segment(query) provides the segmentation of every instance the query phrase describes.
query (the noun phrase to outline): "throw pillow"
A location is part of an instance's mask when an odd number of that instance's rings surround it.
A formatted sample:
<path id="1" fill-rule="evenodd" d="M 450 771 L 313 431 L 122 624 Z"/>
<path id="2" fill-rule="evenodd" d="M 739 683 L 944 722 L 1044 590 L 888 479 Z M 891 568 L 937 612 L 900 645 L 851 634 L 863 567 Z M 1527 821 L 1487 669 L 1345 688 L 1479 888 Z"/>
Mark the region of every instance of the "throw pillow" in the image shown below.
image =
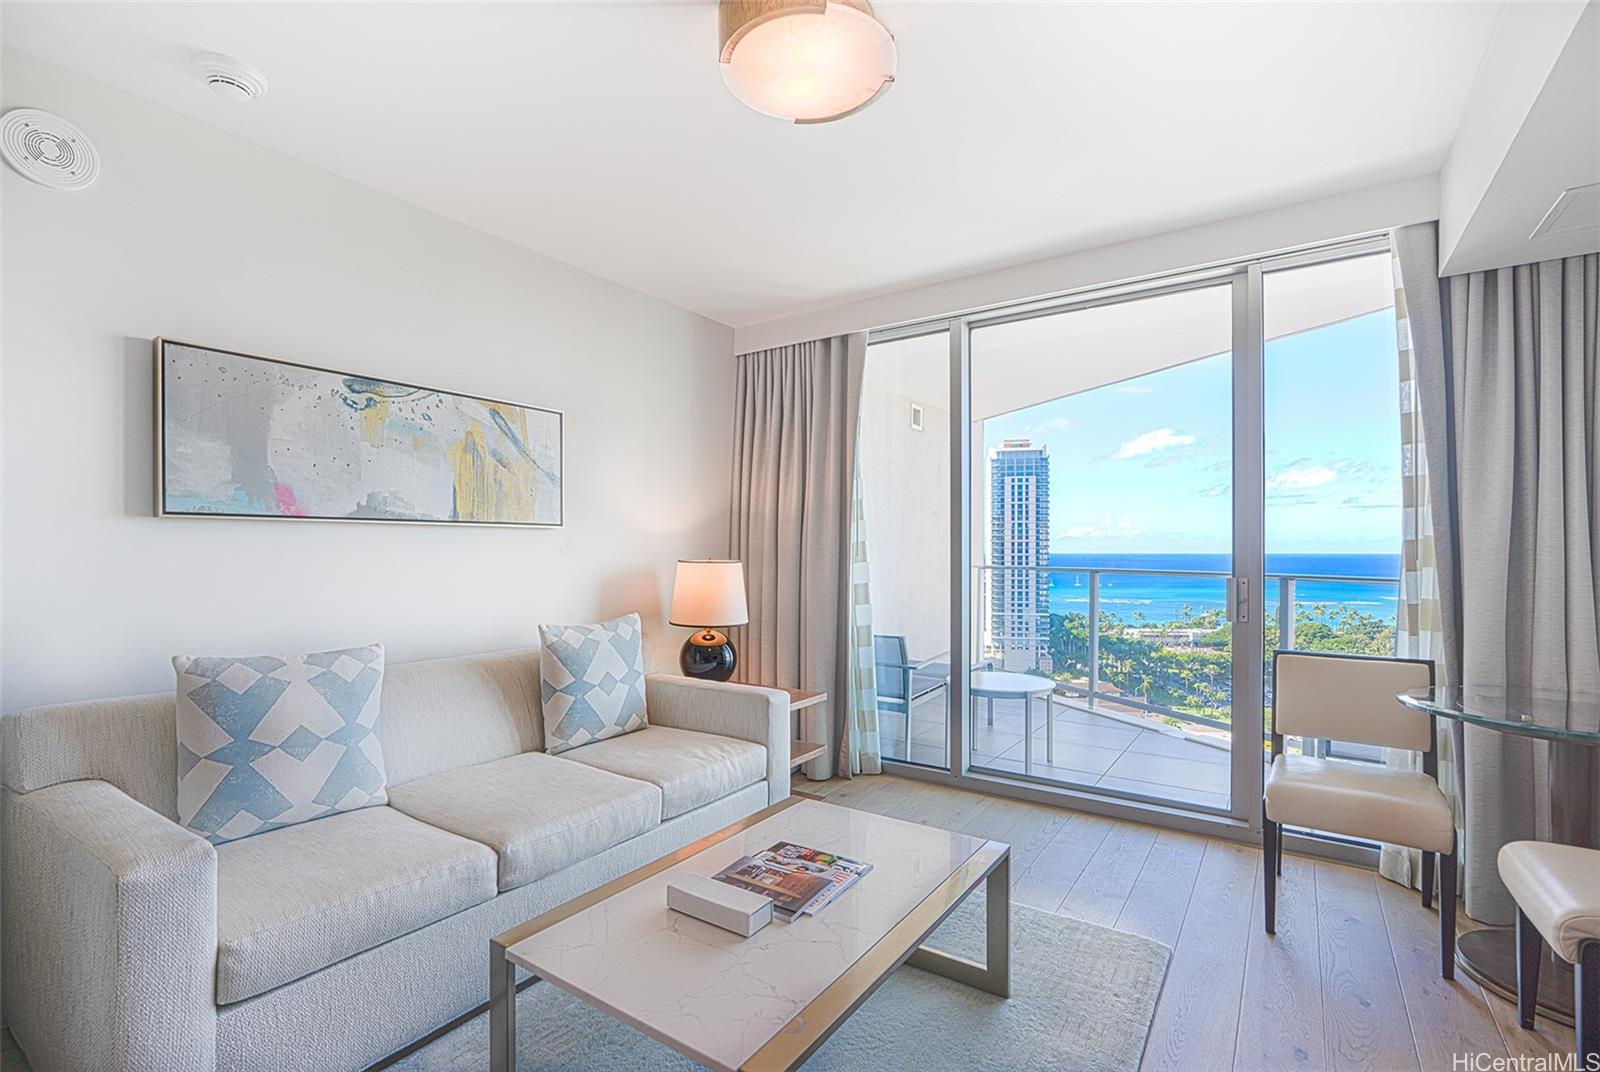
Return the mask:
<path id="1" fill-rule="evenodd" d="M 300 655 L 241 657 L 174 657 L 177 678 L 178 810 L 180 822 L 216 844 L 346 811 L 386 803 L 386 778 L 377 727 L 385 655 L 381 643 L 363 647 Z"/>
<path id="2" fill-rule="evenodd" d="M 638 614 L 630 614 L 595 625 L 569 626 L 541 625 L 541 692 L 546 752 L 552 754 L 646 727 L 642 623 Z"/>

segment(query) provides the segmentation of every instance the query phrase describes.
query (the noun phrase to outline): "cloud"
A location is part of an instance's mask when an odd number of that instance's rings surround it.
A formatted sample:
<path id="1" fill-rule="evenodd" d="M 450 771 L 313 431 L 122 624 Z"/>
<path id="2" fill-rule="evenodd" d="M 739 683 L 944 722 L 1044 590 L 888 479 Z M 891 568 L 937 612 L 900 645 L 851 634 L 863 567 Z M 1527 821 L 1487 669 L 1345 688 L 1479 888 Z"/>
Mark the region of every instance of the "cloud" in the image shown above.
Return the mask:
<path id="1" fill-rule="evenodd" d="M 1195 436 L 1178 432 L 1169 426 L 1147 432 L 1125 442 L 1111 456 L 1115 459 L 1125 459 L 1143 456 L 1164 450 L 1193 445 L 1197 441 Z"/>
<path id="2" fill-rule="evenodd" d="M 1197 494 L 1205 498 L 1219 498 L 1231 493 L 1232 487 L 1231 482 L 1220 482 L 1198 489 Z"/>
<path id="3" fill-rule="evenodd" d="M 1388 482 L 1398 482 L 1399 472 L 1399 455 L 1395 454 L 1393 464 L 1381 465 L 1359 458 L 1342 458 L 1333 460 L 1330 464 L 1338 470 L 1343 478 L 1370 479 Z"/>
<path id="4" fill-rule="evenodd" d="M 1401 504 L 1397 502 L 1382 501 L 1374 502 L 1358 496 L 1353 496 L 1342 499 L 1341 506 L 1348 509 L 1363 510 L 1397 510 L 1401 508 Z"/>
<path id="5" fill-rule="evenodd" d="M 1142 534 L 1142 530 L 1136 527 L 1129 517 L 1118 518 L 1115 522 L 1108 516 L 1102 518 L 1099 524 L 1089 524 L 1070 527 L 1060 534 L 1069 539 L 1102 539 L 1133 538 Z"/>
<path id="6" fill-rule="evenodd" d="M 1281 471 L 1267 480 L 1268 490 L 1276 490 L 1302 491 L 1331 483 L 1339 477 L 1338 471 L 1326 465 L 1314 465 L 1301 468 L 1289 468 Z"/>
<path id="7" fill-rule="evenodd" d="M 1034 434 L 1050 431 L 1067 431 L 1077 427 L 1077 421 L 1069 417 L 1058 417 L 1027 426 L 1027 433 Z"/>
<path id="8" fill-rule="evenodd" d="M 1209 437 L 1192 437 L 1196 440 L 1191 448 L 1182 450 L 1169 450 L 1148 455 L 1142 466 L 1147 469 L 1156 469 L 1178 465 L 1194 471 L 1200 466 L 1203 458 L 1216 454 Z M 1225 467 L 1231 470 L 1231 462 Z"/>
<path id="9" fill-rule="evenodd" d="M 1155 389 L 1147 386 L 1129 385 L 1125 385 L 1114 388 L 1114 393 L 1134 395 L 1146 395 L 1155 393 Z"/>

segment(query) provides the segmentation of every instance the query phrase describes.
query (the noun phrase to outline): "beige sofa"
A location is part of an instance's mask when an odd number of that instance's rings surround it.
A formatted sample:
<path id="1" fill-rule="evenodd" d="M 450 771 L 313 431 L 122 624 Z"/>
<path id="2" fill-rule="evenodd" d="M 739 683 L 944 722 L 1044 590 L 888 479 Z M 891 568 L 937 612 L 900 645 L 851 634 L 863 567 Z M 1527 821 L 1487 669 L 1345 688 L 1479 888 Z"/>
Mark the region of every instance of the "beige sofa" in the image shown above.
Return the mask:
<path id="1" fill-rule="evenodd" d="M 781 691 L 655 675 L 647 679 L 648 728 L 554 756 L 544 755 L 537 652 L 521 651 L 390 666 L 383 686 L 380 731 L 389 782 L 389 803 L 215 846 L 176 823 L 176 746 L 172 695 L 85 702 L 20 711 L 4 718 L 4 992 L 6 1021 L 37 1071 L 363 1069 L 486 1000 L 489 937 L 789 795 L 787 699 Z"/>

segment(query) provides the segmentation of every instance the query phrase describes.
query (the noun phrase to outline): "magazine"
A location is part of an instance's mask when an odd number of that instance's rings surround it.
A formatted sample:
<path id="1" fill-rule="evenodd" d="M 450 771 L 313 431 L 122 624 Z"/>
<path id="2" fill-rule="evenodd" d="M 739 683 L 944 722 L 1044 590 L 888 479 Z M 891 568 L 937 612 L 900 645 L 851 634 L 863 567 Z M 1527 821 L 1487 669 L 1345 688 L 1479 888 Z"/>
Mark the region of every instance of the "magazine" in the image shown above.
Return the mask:
<path id="1" fill-rule="evenodd" d="M 788 917 L 815 913 L 872 870 L 871 865 L 785 841 L 780 842 L 753 856 L 744 856 L 714 876 L 718 881 L 766 895 L 773 901 L 775 910 Z"/>

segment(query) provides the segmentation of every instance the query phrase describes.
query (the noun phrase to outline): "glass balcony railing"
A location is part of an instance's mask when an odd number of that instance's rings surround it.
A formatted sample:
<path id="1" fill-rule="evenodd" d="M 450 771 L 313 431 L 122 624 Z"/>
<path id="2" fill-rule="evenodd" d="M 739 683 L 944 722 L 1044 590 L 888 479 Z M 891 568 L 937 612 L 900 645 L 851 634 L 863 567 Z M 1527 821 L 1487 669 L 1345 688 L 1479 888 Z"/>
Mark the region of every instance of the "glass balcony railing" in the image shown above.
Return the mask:
<path id="1" fill-rule="evenodd" d="M 974 593 L 975 669 L 1038 674 L 1054 682 L 1048 701 L 974 696 L 962 716 L 973 769 L 1130 797 L 1225 812 L 1231 807 L 1230 757 L 1235 747 L 1262 748 L 1264 726 L 1255 727 L 1236 740 L 1233 735 L 1233 628 L 1227 617 L 1228 573 L 1216 571 L 1059 565 L 1046 567 L 979 567 Z M 1283 572 L 1269 573 L 1265 588 L 1264 699 L 1270 718 L 1272 651 L 1281 648 L 1385 655 L 1393 650 L 1399 581 L 1392 577 Z M 881 636 L 878 657 L 879 721 L 883 756 L 892 761 L 942 768 L 950 761 L 949 655 L 904 651 L 902 636 Z M 1356 761 L 1381 762 L 1381 752 L 1350 743 L 1289 738 L 1289 751 Z M 1029 610 L 1041 601 L 1038 582 L 991 585 L 995 573 L 1012 568 L 1046 576 L 1049 612 Z"/>
<path id="2" fill-rule="evenodd" d="M 1046 622 L 1035 621 L 1041 657 L 1030 670 L 1055 679 L 1058 696 L 1077 698 L 1091 711 L 1107 705 L 1123 713 L 1140 713 L 1170 726 L 1184 726 L 1203 734 L 1228 734 L 1232 723 L 1232 627 L 1226 611 L 1228 573 L 1080 566 L 978 567 L 979 663 L 1005 661 L 1015 670 L 1015 651 L 1006 659 L 1006 641 L 995 642 L 990 591 L 1002 570 L 1049 574 L 1050 609 Z M 1388 655 L 1394 651 L 1395 609 L 1400 581 L 1393 577 L 1268 573 L 1264 661 L 1267 670 L 1265 704 L 1272 704 L 1271 653 L 1277 648 Z"/>

